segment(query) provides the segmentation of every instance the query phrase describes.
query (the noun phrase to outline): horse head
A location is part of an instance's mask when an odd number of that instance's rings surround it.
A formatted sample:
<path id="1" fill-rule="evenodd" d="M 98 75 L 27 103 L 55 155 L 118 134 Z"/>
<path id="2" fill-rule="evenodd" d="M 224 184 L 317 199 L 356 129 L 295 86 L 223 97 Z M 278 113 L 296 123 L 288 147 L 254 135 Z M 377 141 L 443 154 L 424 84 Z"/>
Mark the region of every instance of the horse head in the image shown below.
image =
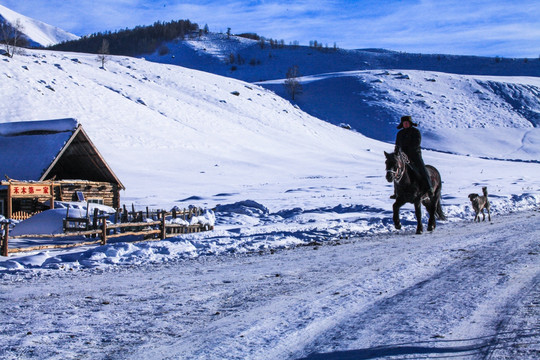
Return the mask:
<path id="1" fill-rule="evenodd" d="M 402 178 L 406 171 L 406 167 L 409 162 L 408 158 L 405 153 L 400 150 L 398 152 L 390 153 L 384 152 L 386 159 L 385 163 L 386 165 L 386 180 L 389 182 L 396 181 L 394 182 L 399 182 Z"/>
<path id="2" fill-rule="evenodd" d="M 390 182 L 394 181 L 398 165 L 398 162 L 397 162 L 395 153 L 387 153 L 385 150 L 384 153 L 386 158 L 385 162 L 386 168 L 386 179 L 389 183 Z"/>

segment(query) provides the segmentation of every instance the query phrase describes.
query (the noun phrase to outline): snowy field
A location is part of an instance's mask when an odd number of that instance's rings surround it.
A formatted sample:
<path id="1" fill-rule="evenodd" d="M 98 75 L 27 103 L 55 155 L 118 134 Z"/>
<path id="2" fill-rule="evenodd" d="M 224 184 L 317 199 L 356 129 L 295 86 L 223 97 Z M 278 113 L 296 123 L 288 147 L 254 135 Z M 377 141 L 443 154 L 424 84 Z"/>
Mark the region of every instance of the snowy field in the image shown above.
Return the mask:
<path id="1" fill-rule="evenodd" d="M 0 287 L 2 330 L 1 358 L 6 359 L 256 359 L 414 359 L 437 358 L 480 359 L 537 359 L 540 354 L 540 292 L 538 271 L 540 264 L 540 212 L 529 211 L 495 216 L 492 223 L 457 222 L 443 225 L 431 234 L 416 236 L 410 231 L 313 244 L 293 249 L 181 259 L 82 269 L 64 268 L 60 271 L 2 272 Z M 164 253 L 183 245 L 179 239 L 174 246 L 167 244 L 156 245 Z M 152 250 L 149 244 L 139 248 L 139 257 Z M 121 245 L 114 250 L 129 252 L 131 245 Z M 104 257 L 113 250 L 101 250 Z"/>
<path id="2" fill-rule="evenodd" d="M 126 188 L 121 201 L 140 209 L 195 205 L 214 210 L 216 230 L 149 243 L 115 243 L 104 246 L 20 254 L 0 258 L 2 358 L 94 358 L 313 359 L 408 357 L 517 358 L 538 359 L 538 302 L 540 167 L 535 125 L 505 105 L 462 94 L 463 87 L 449 94 L 443 108 L 479 109 L 476 114 L 486 115 L 485 131 L 468 117 L 453 116 L 452 128 L 472 128 L 486 136 L 477 154 L 468 132 L 456 131 L 454 137 L 425 137 L 431 151 L 424 151 L 424 160 L 438 168 L 443 178 L 443 209 L 448 218 L 432 233 L 415 236 L 412 205 L 402 208 L 403 231 L 395 231 L 391 222 L 392 186 L 385 180 L 383 151 L 392 151 L 394 145 L 324 122 L 261 86 L 185 68 L 126 57 L 111 57 L 103 70 L 93 55 L 28 50 L 25 54 L 0 60 L 1 122 L 77 118 Z M 487 185 L 492 205 L 492 222 L 472 224 L 473 213 L 467 194 L 480 192 Z M 423 92 L 425 98 L 467 80 L 461 76 L 412 72 L 407 86 L 433 84 L 424 79 L 439 77 L 438 88 Z M 506 84 L 519 82 L 527 91 L 527 111 L 537 111 L 538 78 L 490 79 Z M 445 130 L 441 121 L 434 125 L 422 122 L 420 131 Z M 389 90 L 399 86 L 396 80 L 373 83 Z M 499 131 L 507 131 L 509 139 L 488 140 Z M 335 92 L 342 87 L 341 74 L 334 74 Z M 352 75 L 358 78 L 379 77 L 378 72 Z M 425 102 L 406 109 L 415 115 Z M 509 112 L 513 121 L 501 125 Z"/>

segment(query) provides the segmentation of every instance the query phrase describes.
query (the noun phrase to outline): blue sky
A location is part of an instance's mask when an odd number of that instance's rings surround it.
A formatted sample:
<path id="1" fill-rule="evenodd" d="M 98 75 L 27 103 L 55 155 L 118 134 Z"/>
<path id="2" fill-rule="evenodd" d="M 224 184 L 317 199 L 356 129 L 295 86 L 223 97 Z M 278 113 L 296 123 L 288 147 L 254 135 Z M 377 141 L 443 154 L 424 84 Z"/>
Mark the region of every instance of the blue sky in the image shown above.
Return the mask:
<path id="1" fill-rule="evenodd" d="M 313 40 L 329 46 L 336 44 L 341 48 L 381 48 L 409 52 L 540 58 L 540 0 L 491 1 L 483 0 L 303 0 L 296 1 L 268 0 L 239 1 L 233 0 L 174 1 L 170 0 L 0 0 L 0 4 L 22 14 L 61 28 L 78 35 L 150 24 L 156 21 L 187 19 L 202 26 L 207 24 L 212 32 L 224 32 L 231 28 L 232 33 L 253 32 L 265 37 L 290 42 L 297 41 L 304 46 Z"/>

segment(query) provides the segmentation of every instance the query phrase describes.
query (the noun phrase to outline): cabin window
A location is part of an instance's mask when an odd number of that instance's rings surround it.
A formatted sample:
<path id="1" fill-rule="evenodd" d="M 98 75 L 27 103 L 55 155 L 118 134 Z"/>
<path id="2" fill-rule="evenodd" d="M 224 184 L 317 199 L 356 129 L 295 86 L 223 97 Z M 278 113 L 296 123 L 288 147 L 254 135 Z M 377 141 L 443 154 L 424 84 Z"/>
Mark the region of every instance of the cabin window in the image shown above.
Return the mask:
<path id="1" fill-rule="evenodd" d="M 88 201 L 88 203 L 91 203 L 103 205 L 104 203 L 104 199 L 102 198 L 89 198 Z"/>

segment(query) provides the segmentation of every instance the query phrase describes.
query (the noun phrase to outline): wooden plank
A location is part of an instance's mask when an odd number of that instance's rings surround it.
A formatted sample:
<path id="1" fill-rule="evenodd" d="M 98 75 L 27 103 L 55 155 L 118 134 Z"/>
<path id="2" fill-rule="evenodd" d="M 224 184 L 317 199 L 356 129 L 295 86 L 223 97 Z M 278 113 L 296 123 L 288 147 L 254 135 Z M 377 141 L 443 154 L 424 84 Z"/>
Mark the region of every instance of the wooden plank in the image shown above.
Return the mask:
<path id="1" fill-rule="evenodd" d="M 159 221 L 153 221 L 151 222 L 145 222 L 127 223 L 123 223 L 107 225 L 109 229 L 119 228 L 130 227 L 149 226 L 154 226 L 159 225 L 162 223 Z"/>
<path id="2" fill-rule="evenodd" d="M 116 238 L 126 236 L 137 235 L 141 235 L 160 234 L 162 230 L 158 229 L 154 229 L 156 230 L 140 231 L 134 231 L 122 233 L 115 234 L 111 234 L 106 237 L 108 238 Z"/>
<path id="3" fill-rule="evenodd" d="M 38 239 L 43 238 L 66 238 L 78 236 L 85 236 L 89 235 L 100 234 L 102 230 L 90 230 L 86 231 L 83 231 L 70 233 L 64 234 L 66 233 L 58 234 L 30 234 L 14 236 L 11 236 L 12 239 L 17 239 L 34 238 Z"/>
<path id="4" fill-rule="evenodd" d="M 162 221 L 161 225 L 160 234 L 161 239 L 166 239 L 166 217 L 164 213 L 163 214 L 162 218 L 161 222 Z"/>
<path id="5" fill-rule="evenodd" d="M 84 242 L 68 244 L 46 245 L 35 246 L 33 247 L 14 248 L 10 249 L 9 253 L 16 253 L 32 251 L 51 249 L 69 248 L 73 247 L 89 245 L 93 245 L 99 243 L 100 241 L 101 240 L 96 240 L 98 241 Z"/>

